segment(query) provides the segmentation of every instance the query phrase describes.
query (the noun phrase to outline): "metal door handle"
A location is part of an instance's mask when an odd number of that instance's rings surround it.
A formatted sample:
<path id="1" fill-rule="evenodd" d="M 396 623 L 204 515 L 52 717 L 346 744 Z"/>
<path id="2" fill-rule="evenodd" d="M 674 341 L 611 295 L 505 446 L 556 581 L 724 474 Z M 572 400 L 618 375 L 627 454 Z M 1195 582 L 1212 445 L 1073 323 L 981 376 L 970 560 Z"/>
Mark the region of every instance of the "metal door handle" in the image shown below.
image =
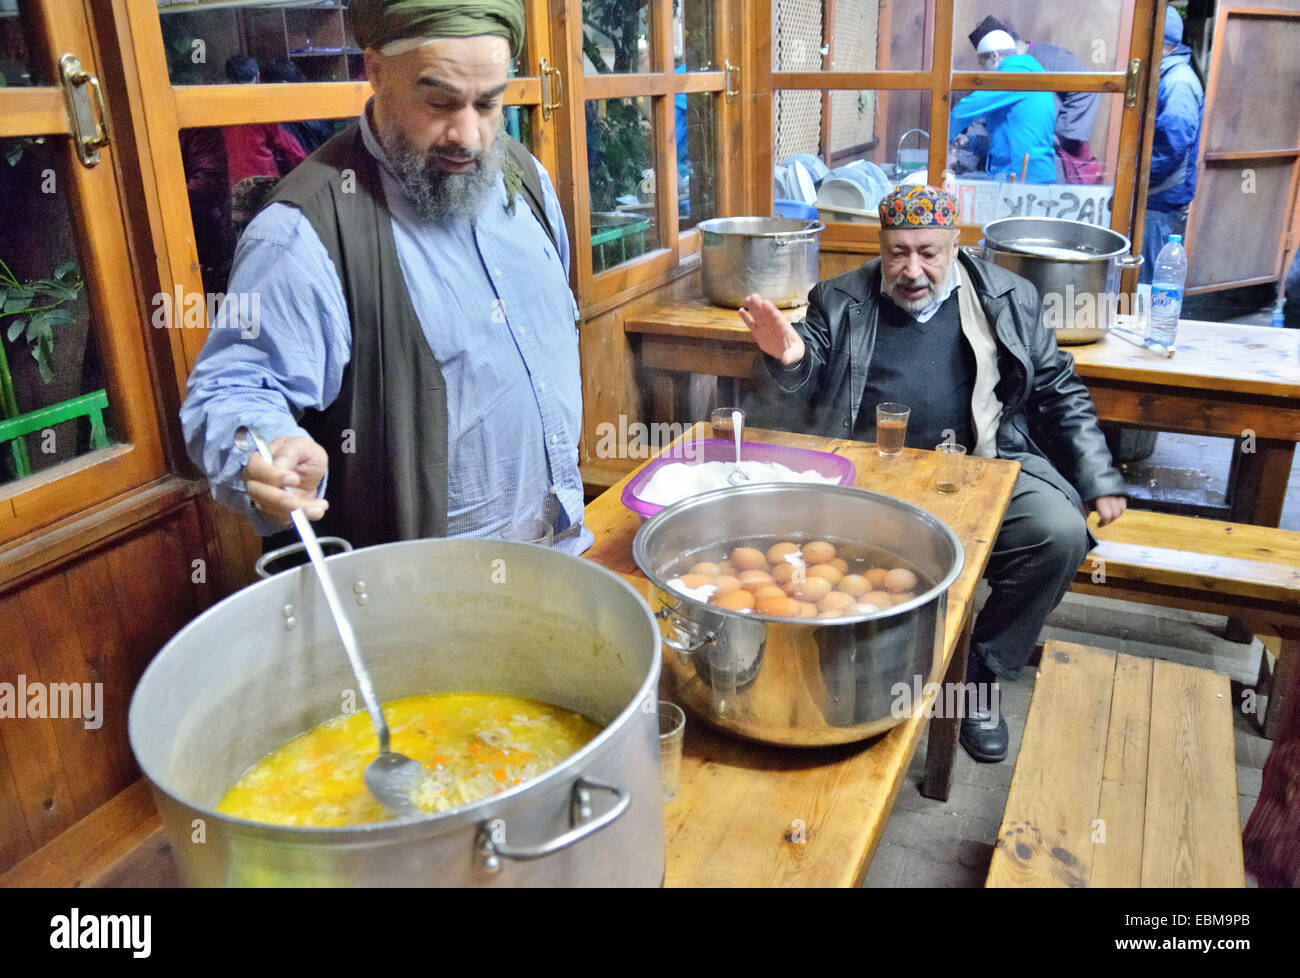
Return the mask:
<path id="1" fill-rule="evenodd" d="M 724 96 L 726 102 L 730 102 L 741 93 L 739 86 L 739 78 L 742 67 L 738 64 L 734 64 L 728 59 L 724 59 Z M 734 74 L 738 83 L 733 91 L 731 79 Z"/>
<path id="2" fill-rule="evenodd" d="M 69 115 L 70 124 L 79 159 L 84 166 L 92 167 L 100 162 L 99 149 L 109 145 L 110 139 L 108 128 L 106 107 L 98 80 L 95 76 L 84 70 L 78 58 L 70 53 L 65 53 L 59 61 L 60 76 Z M 99 120 L 93 117 L 89 100 L 85 92 L 87 84 L 93 92 Z"/>
<path id="3" fill-rule="evenodd" d="M 540 70 L 542 89 L 542 102 L 541 107 L 543 119 L 549 120 L 553 111 L 561 107 L 563 103 L 563 87 L 562 74 L 558 68 L 549 64 L 548 60 L 544 58 L 540 60 Z M 558 93 L 553 101 L 551 97 L 553 93 Z"/>

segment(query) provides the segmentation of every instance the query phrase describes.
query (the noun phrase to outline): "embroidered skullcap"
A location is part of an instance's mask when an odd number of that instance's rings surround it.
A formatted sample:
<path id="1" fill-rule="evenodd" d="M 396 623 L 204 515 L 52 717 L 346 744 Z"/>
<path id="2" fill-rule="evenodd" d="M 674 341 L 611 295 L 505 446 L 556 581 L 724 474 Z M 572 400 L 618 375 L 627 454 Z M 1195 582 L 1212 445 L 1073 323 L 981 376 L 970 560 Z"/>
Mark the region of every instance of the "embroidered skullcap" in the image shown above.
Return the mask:
<path id="1" fill-rule="evenodd" d="M 957 203 L 951 194 L 937 186 L 903 186 L 895 189 L 885 196 L 879 204 L 879 214 L 882 229 L 910 229 L 940 227 L 955 228 L 957 224 Z"/>

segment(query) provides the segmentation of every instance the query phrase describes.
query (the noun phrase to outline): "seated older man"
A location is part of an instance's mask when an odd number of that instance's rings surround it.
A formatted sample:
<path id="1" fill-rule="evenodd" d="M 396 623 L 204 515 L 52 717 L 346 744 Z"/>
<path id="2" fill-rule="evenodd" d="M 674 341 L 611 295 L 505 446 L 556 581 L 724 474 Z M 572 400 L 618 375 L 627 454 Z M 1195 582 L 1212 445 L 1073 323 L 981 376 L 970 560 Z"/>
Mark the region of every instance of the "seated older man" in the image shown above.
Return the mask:
<path id="1" fill-rule="evenodd" d="M 999 267 L 959 253 L 955 200 L 938 187 L 905 187 L 881 200 L 881 258 L 814 287 L 805 319 L 794 325 L 760 295 L 750 295 L 740 313 L 764 354 L 751 409 L 757 422 L 829 436 L 875 441 L 875 404 L 901 401 L 911 408 L 906 444 L 926 450 L 953 438 L 978 456 L 1014 459 L 1022 467 L 986 572 L 992 590 L 974 625 L 967 680 L 980 683 L 1016 678 L 1027 663 L 1047 615 L 1056 607 L 1093 542 L 1085 520 L 1085 508 L 1097 511 L 1103 526 L 1126 509 L 1125 484 L 1113 465 L 1086 389 L 1073 372 L 1073 357 L 1058 349 L 1052 330 L 1043 325 L 1041 300 L 1033 284 Z M 1002 717 L 983 714 L 963 718 L 960 742 L 977 761 L 1000 761 L 1007 755 L 1007 729 Z"/>

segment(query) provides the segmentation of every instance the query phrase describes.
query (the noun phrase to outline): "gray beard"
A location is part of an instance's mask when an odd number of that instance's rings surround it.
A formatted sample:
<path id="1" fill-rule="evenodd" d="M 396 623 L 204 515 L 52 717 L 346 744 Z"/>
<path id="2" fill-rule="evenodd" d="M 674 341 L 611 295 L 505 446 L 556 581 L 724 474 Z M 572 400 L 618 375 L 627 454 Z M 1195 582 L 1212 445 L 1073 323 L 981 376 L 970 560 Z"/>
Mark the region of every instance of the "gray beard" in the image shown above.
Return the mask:
<path id="1" fill-rule="evenodd" d="M 477 156 L 480 166 L 465 173 L 448 173 L 439 166 L 436 157 L 437 147 L 431 147 L 425 155 L 415 151 L 400 130 L 380 134 L 380 141 L 389 163 L 417 214 L 424 219 L 473 219 L 481 213 L 487 195 L 498 183 L 503 165 L 507 135 L 502 126 L 486 151 Z"/>
<path id="2" fill-rule="evenodd" d="M 929 295 L 918 300 L 908 301 L 900 297 L 901 286 L 911 284 L 900 278 L 892 282 L 882 281 L 882 293 L 907 313 L 916 316 L 946 300 L 956 288 L 960 281 L 954 267 L 950 265 L 945 280 L 937 286 L 926 280 L 931 290 Z"/>

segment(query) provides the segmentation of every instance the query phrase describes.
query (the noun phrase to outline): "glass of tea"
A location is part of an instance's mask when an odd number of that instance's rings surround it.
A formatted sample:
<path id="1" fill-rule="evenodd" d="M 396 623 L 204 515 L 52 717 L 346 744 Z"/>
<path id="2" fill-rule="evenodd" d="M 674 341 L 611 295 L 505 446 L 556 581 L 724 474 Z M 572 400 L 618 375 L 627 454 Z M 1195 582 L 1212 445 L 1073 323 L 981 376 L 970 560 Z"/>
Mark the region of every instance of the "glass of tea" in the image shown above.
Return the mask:
<path id="1" fill-rule="evenodd" d="M 876 405 L 876 439 L 878 454 L 885 458 L 894 458 L 900 456 L 905 442 L 908 419 L 910 410 L 905 404 L 887 402 Z"/>
<path id="2" fill-rule="evenodd" d="M 730 439 L 734 438 L 734 424 L 733 413 L 739 411 L 739 407 L 723 406 L 715 409 L 711 412 L 710 419 L 714 438 Z M 742 425 L 743 423 L 743 411 L 742 413 Z"/>

